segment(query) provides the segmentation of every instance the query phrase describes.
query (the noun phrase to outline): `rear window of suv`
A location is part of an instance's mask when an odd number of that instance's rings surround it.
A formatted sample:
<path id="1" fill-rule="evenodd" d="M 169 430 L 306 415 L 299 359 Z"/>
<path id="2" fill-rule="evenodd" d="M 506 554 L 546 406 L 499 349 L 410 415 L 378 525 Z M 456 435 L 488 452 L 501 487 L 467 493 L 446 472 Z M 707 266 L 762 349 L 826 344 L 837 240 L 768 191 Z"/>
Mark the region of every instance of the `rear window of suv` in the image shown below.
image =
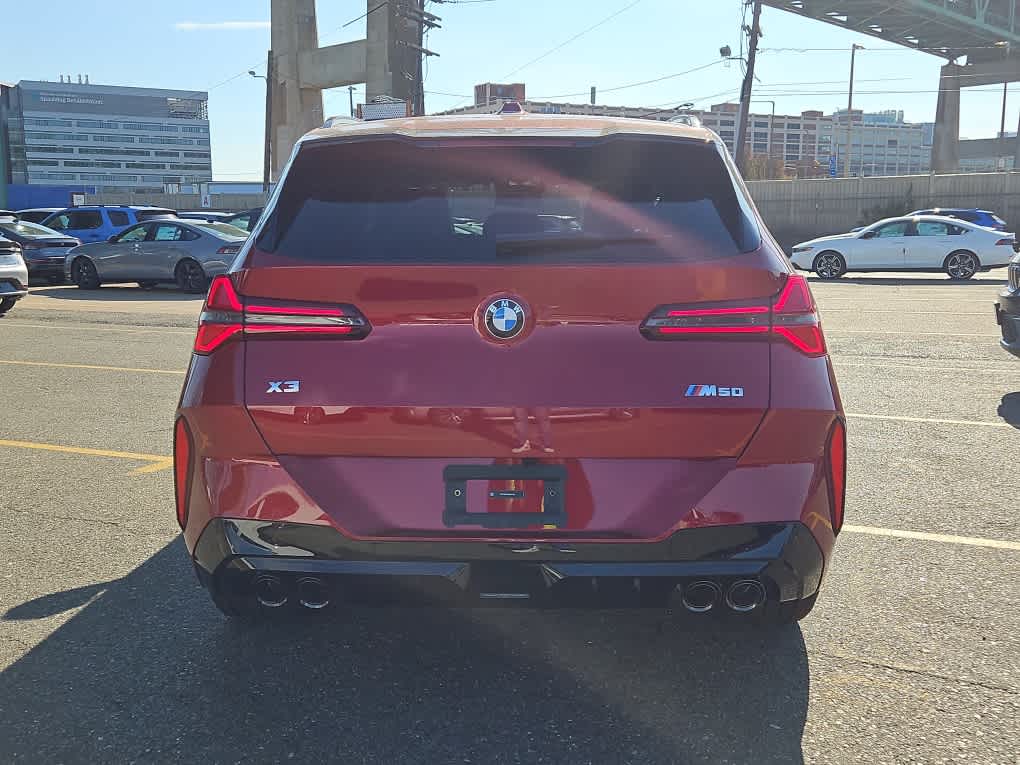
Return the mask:
<path id="1" fill-rule="evenodd" d="M 714 144 L 691 140 L 618 136 L 594 141 L 472 138 L 461 141 L 415 141 L 392 139 L 306 145 L 295 158 L 252 257 L 252 265 L 269 265 L 283 257 L 288 262 L 359 264 L 384 263 L 572 263 L 673 262 L 728 256 L 757 249 L 761 241 L 755 218 L 724 157 Z"/>

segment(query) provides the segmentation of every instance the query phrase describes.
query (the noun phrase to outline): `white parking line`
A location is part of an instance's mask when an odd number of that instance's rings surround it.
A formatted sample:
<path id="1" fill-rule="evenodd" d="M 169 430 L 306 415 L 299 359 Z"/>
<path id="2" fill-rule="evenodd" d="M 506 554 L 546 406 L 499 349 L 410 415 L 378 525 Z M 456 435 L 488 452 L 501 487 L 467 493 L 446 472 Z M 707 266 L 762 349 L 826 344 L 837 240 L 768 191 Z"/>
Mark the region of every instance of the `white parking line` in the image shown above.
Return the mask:
<path id="1" fill-rule="evenodd" d="M 844 525 L 841 531 L 856 534 L 860 534 L 926 541 L 1020 551 L 1020 542 L 983 538 L 941 534 L 875 527 L 851 525 Z"/>
<path id="2" fill-rule="evenodd" d="M 974 337 L 997 338 L 1001 335 L 997 333 L 953 333 L 931 332 L 900 331 L 888 330 L 865 330 L 843 329 L 829 329 L 827 326 L 824 330 L 826 335 L 843 334 L 854 334 L 895 335 L 922 336 L 965 337 Z"/>
<path id="3" fill-rule="evenodd" d="M 981 368 L 967 367 L 933 367 L 924 365 L 920 359 L 917 364 L 906 364 L 863 361 L 847 361 L 837 356 L 833 356 L 833 361 L 836 366 L 848 366 L 890 368 L 900 368 L 912 370 L 924 373 L 931 372 L 958 372 L 990 374 L 1007 374 L 1013 376 L 1017 375 L 1017 368 L 1010 366 L 995 368 L 985 367 Z"/>
<path id="4" fill-rule="evenodd" d="M 887 415 L 866 414 L 852 413 L 846 413 L 847 418 L 896 421 L 932 424 L 943 424 L 973 426 L 1011 429 L 1013 426 L 1005 422 L 981 421 L 932 418 L 911 417 Z"/>
<path id="5" fill-rule="evenodd" d="M 131 328 L 126 327 L 102 325 L 61 325 L 12 322 L 6 320 L 0 323 L 0 329 L 8 326 L 17 327 L 25 327 L 49 329 L 102 331 L 129 333 L 162 333 L 194 336 L 194 331 L 166 327 L 142 327 L 135 325 Z"/>

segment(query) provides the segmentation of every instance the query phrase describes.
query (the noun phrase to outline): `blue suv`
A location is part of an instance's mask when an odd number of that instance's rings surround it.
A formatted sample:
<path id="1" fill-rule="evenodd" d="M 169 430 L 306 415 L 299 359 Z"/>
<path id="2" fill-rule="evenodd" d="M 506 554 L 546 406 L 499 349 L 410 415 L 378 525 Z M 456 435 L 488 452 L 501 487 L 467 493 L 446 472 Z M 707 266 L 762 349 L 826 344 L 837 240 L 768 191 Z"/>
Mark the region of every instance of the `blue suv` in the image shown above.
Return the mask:
<path id="1" fill-rule="evenodd" d="M 910 216 L 925 215 L 933 215 L 951 217 L 967 221 L 976 225 L 1000 231 L 1007 231 L 1007 223 L 993 212 L 974 208 L 932 208 L 909 213 Z"/>
<path id="2" fill-rule="evenodd" d="M 84 243 L 105 241 L 114 235 L 135 224 L 157 218 L 176 217 L 175 211 L 169 209 L 146 206 L 116 206 L 97 205 L 70 208 L 54 213 L 41 222 L 46 227 L 79 239 Z"/>

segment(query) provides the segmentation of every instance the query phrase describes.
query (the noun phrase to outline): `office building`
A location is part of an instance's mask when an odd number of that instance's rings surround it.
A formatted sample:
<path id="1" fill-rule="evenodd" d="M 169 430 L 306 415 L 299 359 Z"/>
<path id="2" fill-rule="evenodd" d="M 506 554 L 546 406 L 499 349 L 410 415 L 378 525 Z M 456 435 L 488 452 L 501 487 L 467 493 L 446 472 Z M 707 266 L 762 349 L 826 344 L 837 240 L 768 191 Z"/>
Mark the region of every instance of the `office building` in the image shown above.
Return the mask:
<path id="1" fill-rule="evenodd" d="M 745 147 L 761 167 L 752 177 L 817 177 L 833 174 L 829 164 L 833 162 L 835 175 L 866 176 L 919 174 L 930 172 L 934 123 L 907 123 L 901 110 L 892 110 L 870 113 L 854 110 L 849 119 L 845 109 L 828 115 L 819 110 L 809 110 L 793 115 L 754 112 L 749 116 Z M 525 111 L 556 114 L 581 114 L 669 120 L 681 112 L 674 109 L 528 101 L 522 103 Z M 718 133 L 733 154 L 739 105 L 735 103 L 714 104 L 709 110 L 684 109 L 682 113 L 694 115 L 707 127 Z M 463 114 L 493 112 L 499 109 L 502 101 L 482 102 L 446 113 Z"/>
<path id="2" fill-rule="evenodd" d="M 0 183 L 16 185 L 83 186 L 102 191 L 129 191 L 152 194 L 212 180 L 207 100 L 206 92 L 111 86 L 90 84 L 87 78 L 72 83 L 70 75 L 59 82 L 22 81 L 14 85 L 0 84 Z"/>

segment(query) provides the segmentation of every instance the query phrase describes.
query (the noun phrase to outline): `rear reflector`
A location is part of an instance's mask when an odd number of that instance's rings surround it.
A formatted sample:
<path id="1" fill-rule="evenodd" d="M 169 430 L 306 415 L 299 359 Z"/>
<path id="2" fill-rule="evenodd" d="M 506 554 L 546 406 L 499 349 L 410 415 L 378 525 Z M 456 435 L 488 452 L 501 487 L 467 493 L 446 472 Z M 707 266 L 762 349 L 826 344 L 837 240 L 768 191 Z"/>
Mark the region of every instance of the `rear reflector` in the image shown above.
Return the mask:
<path id="1" fill-rule="evenodd" d="M 174 431 L 174 475 L 175 487 L 176 515 L 179 526 L 184 529 L 186 525 L 188 516 L 188 504 L 190 497 L 190 485 L 192 469 L 192 443 L 190 431 L 184 418 L 182 417 L 176 421 Z"/>
<path id="2" fill-rule="evenodd" d="M 845 427 L 842 421 L 837 420 L 831 429 L 827 451 L 828 455 L 829 482 L 831 494 L 831 522 L 834 535 L 839 532 L 843 524 L 845 500 L 846 452 L 846 438 Z"/>
<path id="3" fill-rule="evenodd" d="M 326 336 L 351 340 L 365 338 L 371 328 L 364 316 L 354 306 L 258 299 L 257 303 L 245 304 L 229 276 L 220 276 L 213 279 L 200 320 L 193 351 L 199 354 L 209 354 L 237 335 L 258 337 L 291 335 L 302 336 Z"/>
<path id="4" fill-rule="evenodd" d="M 827 351 L 813 300 L 805 278 L 798 274 L 790 274 L 779 295 L 769 304 L 731 304 L 692 308 L 677 306 L 663 306 L 655 310 L 641 326 L 641 332 L 649 339 L 679 339 L 712 336 L 722 337 L 729 336 L 763 335 L 785 341 L 805 355 L 822 357 Z"/>

